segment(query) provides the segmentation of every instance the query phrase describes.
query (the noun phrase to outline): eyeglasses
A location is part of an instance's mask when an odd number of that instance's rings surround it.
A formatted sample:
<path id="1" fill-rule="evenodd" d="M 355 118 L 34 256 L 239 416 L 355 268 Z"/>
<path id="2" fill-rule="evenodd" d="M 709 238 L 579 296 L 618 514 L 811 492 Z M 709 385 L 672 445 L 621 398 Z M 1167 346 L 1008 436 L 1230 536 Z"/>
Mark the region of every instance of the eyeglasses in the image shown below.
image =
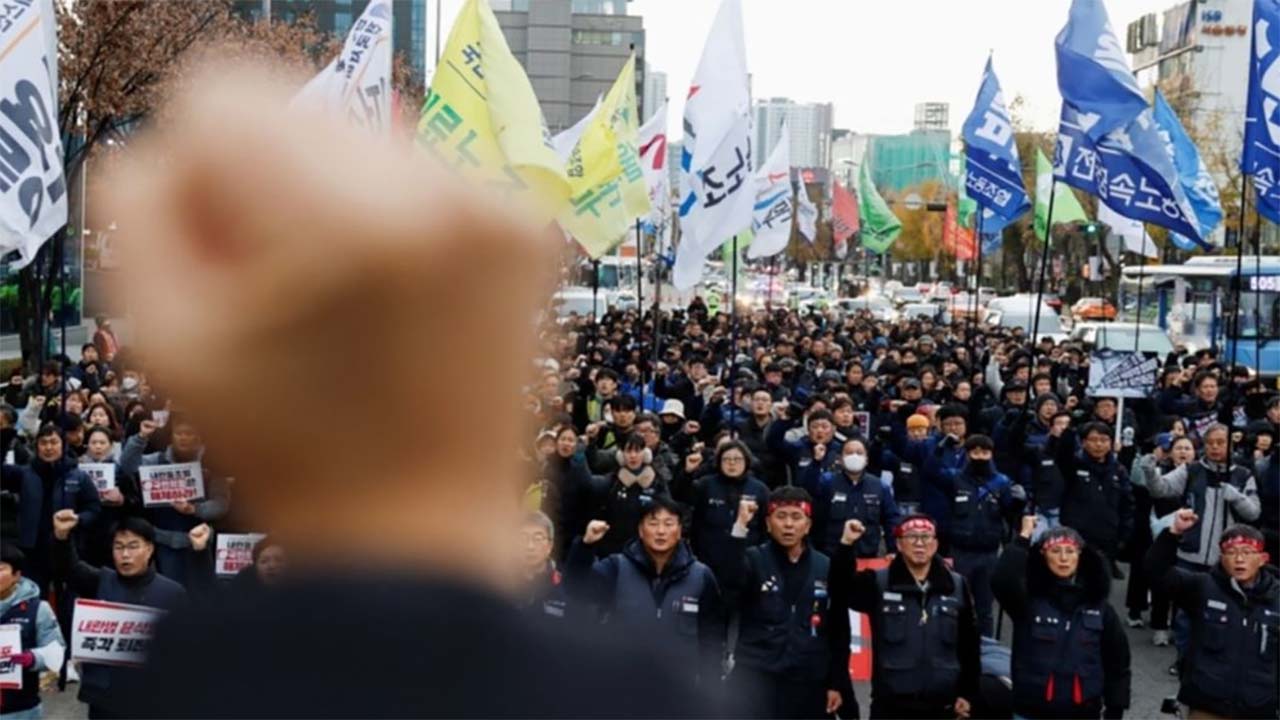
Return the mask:
<path id="1" fill-rule="evenodd" d="M 549 537 L 546 533 L 540 532 L 536 532 L 534 533 L 523 533 L 522 536 L 523 541 L 526 545 L 535 544 L 544 544 L 549 541 Z"/>
<path id="2" fill-rule="evenodd" d="M 1260 554 L 1257 550 L 1250 548 L 1234 548 L 1222 552 L 1222 556 L 1231 559 L 1251 559 Z"/>
<path id="3" fill-rule="evenodd" d="M 936 539 L 936 535 L 925 533 L 912 533 L 903 535 L 899 538 L 910 545 L 927 545 Z"/>
<path id="4" fill-rule="evenodd" d="M 123 553 L 135 553 L 141 550 L 143 546 L 143 544 L 139 542 L 134 542 L 126 544 L 113 544 L 113 551 Z"/>
<path id="5" fill-rule="evenodd" d="M 740 456 L 734 456 L 726 455 L 722 457 L 722 462 L 728 464 L 740 464 L 745 463 L 745 458 Z"/>
<path id="6" fill-rule="evenodd" d="M 1065 557 L 1073 557 L 1079 555 L 1079 549 L 1073 546 L 1067 545 L 1045 548 L 1045 553 L 1049 555 L 1055 555 Z"/>

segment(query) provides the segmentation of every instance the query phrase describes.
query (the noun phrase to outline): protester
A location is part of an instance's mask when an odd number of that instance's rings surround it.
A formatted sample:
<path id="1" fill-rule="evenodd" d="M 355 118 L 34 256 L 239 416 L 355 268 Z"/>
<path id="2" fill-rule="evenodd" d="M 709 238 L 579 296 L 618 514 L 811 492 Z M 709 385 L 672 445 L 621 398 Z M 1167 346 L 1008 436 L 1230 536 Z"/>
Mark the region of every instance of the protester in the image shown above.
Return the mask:
<path id="1" fill-rule="evenodd" d="M 1024 515 L 1018 535 L 1000 557 L 990 583 L 1002 610 L 1009 615 L 1013 625 L 1012 678 L 1014 712 L 1022 718 L 1121 718 L 1130 704 L 1131 674 L 1129 644 L 1118 615 L 1107 600 L 1112 577 L 1104 557 L 1086 546 L 1082 536 L 1068 527 L 1053 528 L 1042 534 L 1035 544 L 1030 543 L 1038 518 Z"/>
<path id="2" fill-rule="evenodd" d="M 42 598 L 40 589 L 34 582 L 23 576 L 27 558 L 16 545 L 5 542 L 0 547 L 0 625 L 15 625 L 19 627 L 21 650 L 5 659 L 21 668 L 21 688 L 0 690 L 0 714 L 7 720 L 34 720 L 43 716 L 40 674 L 47 671 L 58 672 L 63 664 L 64 646 L 57 619 L 51 606 Z"/>
<path id="3" fill-rule="evenodd" d="M 555 527 L 550 518 L 540 512 L 528 514 L 520 527 L 523 591 L 518 600 L 518 606 L 525 615 L 533 620 L 562 621 L 568 616 L 568 598 L 562 574 L 551 557 L 555 544 Z"/>
<path id="4" fill-rule="evenodd" d="M 892 491 L 877 478 L 868 477 L 869 454 L 865 443 L 859 439 L 850 439 L 842 445 L 839 469 L 823 472 L 814 464 L 801 472 L 796 484 L 811 494 L 816 504 L 815 515 L 818 531 L 814 537 L 813 546 L 824 552 L 834 552 L 846 522 L 851 519 L 860 519 L 866 530 L 856 549 L 857 557 L 868 558 L 880 556 L 881 539 L 891 533 L 901 516 Z"/>
<path id="5" fill-rule="evenodd" d="M 920 718 L 969 717 L 970 699 L 978 693 L 981 670 L 975 611 L 968 583 L 958 574 L 949 570 L 936 554 L 938 545 L 937 526 L 930 517 L 920 514 L 905 517 L 895 530 L 897 554 L 886 569 L 856 571 L 853 548 L 865 530 L 859 520 L 848 520 L 833 560 L 831 580 L 832 606 L 839 611 L 851 609 L 871 616 L 873 660 L 871 718 Z M 847 637 L 833 640 L 847 646 Z"/>
<path id="6" fill-rule="evenodd" d="M 714 465 L 717 471 L 704 477 L 695 484 L 692 505 L 693 549 L 697 556 L 713 570 L 717 577 L 722 577 L 726 567 L 732 562 L 739 543 L 732 535 L 740 504 L 745 501 L 759 504 L 769 496 L 769 488 L 752 474 L 751 456 L 745 444 L 735 440 L 729 440 L 717 447 Z M 747 544 L 756 545 L 765 540 L 765 517 L 757 516 L 748 526 Z"/>

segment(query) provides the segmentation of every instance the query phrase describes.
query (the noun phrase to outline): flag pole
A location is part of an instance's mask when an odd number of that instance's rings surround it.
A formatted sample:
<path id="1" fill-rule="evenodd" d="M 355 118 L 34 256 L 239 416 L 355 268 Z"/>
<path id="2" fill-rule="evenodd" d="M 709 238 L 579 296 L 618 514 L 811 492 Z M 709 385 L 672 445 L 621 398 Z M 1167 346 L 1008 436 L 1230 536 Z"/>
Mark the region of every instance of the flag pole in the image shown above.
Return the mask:
<path id="1" fill-rule="evenodd" d="M 972 313 L 969 319 L 966 337 L 971 364 L 973 363 L 975 350 L 974 341 L 974 332 L 980 310 L 980 297 L 982 274 L 982 219 L 983 211 L 982 207 L 978 205 L 975 226 L 976 274 L 974 284 L 972 303 Z M 956 233 L 957 247 L 959 246 L 958 239 L 959 229 L 957 225 Z"/>
<path id="2" fill-rule="evenodd" d="M 766 300 L 766 312 L 767 314 L 771 313 L 771 303 L 773 282 L 776 277 L 776 255 L 770 257 L 770 269 L 768 281 Z"/>
<path id="3" fill-rule="evenodd" d="M 730 407 L 729 425 L 731 436 L 736 437 L 736 400 L 734 394 L 734 381 L 736 373 L 737 310 L 736 296 L 738 269 L 738 236 L 735 232 L 732 241 L 732 252 L 733 250 L 730 306 L 731 344 L 729 351 L 729 378 L 728 391 Z"/>
<path id="4" fill-rule="evenodd" d="M 600 263 L 598 259 L 592 259 L 592 266 L 593 274 L 592 283 L 592 287 L 593 309 L 592 307 L 593 322 L 598 324 L 599 320 L 598 313 L 599 268 Z"/>
<path id="5" fill-rule="evenodd" d="M 642 351 L 643 347 L 643 315 L 644 311 L 643 292 L 643 269 L 641 247 L 642 243 L 640 218 L 638 216 L 635 220 L 636 253 L 637 325 L 636 339 Z M 644 394 L 645 374 L 642 360 L 639 364 L 639 411 L 644 413 Z"/>
<path id="6" fill-rule="evenodd" d="M 1258 345 L 1255 349 L 1255 371 L 1260 377 L 1261 369 L 1261 347 L 1260 340 L 1262 336 L 1261 311 L 1262 304 L 1261 293 L 1262 284 L 1260 280 L 1261 274 L 1261 213 L 1256 212 L 1258 204 L 1255 200 L 1255 213 L 1257 217 L 1254 228 L 1255 276 L 1254 285 L 1255 306 L 1254 310 L 1255 316 L 1255 341 Z"/>
<path id="7" fill-rule="evenodd" d="M 1145 251 L 1148 239 L 1145 222 L 1143 225 L 1142 244 L 1142 251 L 1139 267 L 1137 297 L 1135 323 L 1135 339 L 1134 352 L 1138 352 L 1140 329 L 1136 326 L 1141 324 L 1142 320 L 1143 284 L 1145 273 L 1146 258 Z"/>
<path id="8" fill-rule="evenodd" d="M 1038 280 L 1032 332 L 1028 341 L 1028 346 L 1033 352 L 1037 342 L 1038 331 L 1040 323 L 1041 311 L 1050 244 L 1052 239 L 1052 219 L 1054 207 L 1054 198 L 1057 184 L 1051 170 L 1050 190 L 1046 215 L 1045 235 L 1038 274 Z"/>
<path id="9" fill-rule="evenodd" d="M 1237 259 L 1234 281 L 1230 286 L 1233 294 L 1233 331 L 1231 361 L 1233 376 L 1238 364 L 1238 351 L 1240 340 L 1240 331 L 1242 315 L 1240 306 L 1242 294 L 1242 282 L 1243 256 L 1245 245 L 1245 229 L 1247 209 L 1247 175 L 1242 173 L 1241 177 L 1240 200 L 1240 210 L 1236 245 Z"/>

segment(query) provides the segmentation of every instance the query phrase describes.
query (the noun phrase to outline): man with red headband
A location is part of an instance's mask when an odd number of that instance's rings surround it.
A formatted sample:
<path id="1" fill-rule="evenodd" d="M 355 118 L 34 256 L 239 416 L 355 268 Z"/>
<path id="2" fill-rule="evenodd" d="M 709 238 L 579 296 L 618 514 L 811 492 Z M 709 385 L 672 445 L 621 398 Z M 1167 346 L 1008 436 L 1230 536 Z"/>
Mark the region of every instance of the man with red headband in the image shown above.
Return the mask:
<path id="1" fill-rule="evenodd" d="M 1190 642 L 1183 662 L 1178 700 L 1188 708 L 1187 718 L 1275 718 L 1278 701 L 1277 684 L 1277 657 L 1280 646 L 1280 583 L 1265 551 L 1264 536 L 1256 528 L 1237 524 L 1225 530 L 1219 538 L 1220 563 L 1208 572 L 1187 571 L 1176 566 L 1180 537 L 1200 522 L 1198 515 L 1188 507 L 1177 512 L 1170 527 L 1161 533 L 1146 556 L 1147 570 L 1154 586 L 1163 586 L 1176 606 L 1188 615 L 1191 623 Z"/>
<path id="2" fill-rule="evenodd" d="M 917 514 L 906 517 L 894 531 L 898 551 L 887 569 L 856 571 L 854 545 L 866 530 L 859 520 L 848 520 L 832 563 L 831 586 L 833 614 L 848 608 L 871 616 L 873 652 L 872 700 L 870 718 L 968 718 L 971 698 L 977 697 L 981 672 L 980 643 L 972 597 L 964 577 L 949 570 L 937 554 L 938 538 L 936 522 L 927 515 Z M 832 641 L 848 646 L 847 636 Z"/>
<path id="3" fill-rule="evenodd" d="M 732 535 L 741 545 L 721 579 L 730 598 L 736 598 L 740 614 L 740 629 L 735 655 L 737 659 L 728 683 L 741 706 L 764 718 L 814 718 L 839 712 L 844 717 L 858 717 L 858 709 L 848 670 L 847 614 L 840 609 L 829 616 L 828 578 L 830 565 L 828 557 L 810 548 L 807 539 L 812 523 L 812 499 L 805 489 L 783 485 L 769 495 L 766 522 L 769 540 L 755 547 L 746 547 L 747 529 L 757 509 L 754 501 L 742 500 Z M 842 643 L 829 640 L 834 635 L 842 636 Z"/>
<path id="4" fill-rule="evenodd" d="M 1050 528 L 1034 546 L 1031 541 L 1037 521 L 1036 515 L 1023 516 L 1019 535 L 1001 554 L 991 581 L 994 594 L 1013 622 L 1012 669 L 1013 710 L 1017 716 L 1031 718 L 1121 718 L 1130 703 L 1131 684 L 1130 651 L 1123 624 L 1107 600 L 1111 582 L 1110 570 L 1102 555 L 1086 545 L 1079 533 L 1068 527 Z"/>

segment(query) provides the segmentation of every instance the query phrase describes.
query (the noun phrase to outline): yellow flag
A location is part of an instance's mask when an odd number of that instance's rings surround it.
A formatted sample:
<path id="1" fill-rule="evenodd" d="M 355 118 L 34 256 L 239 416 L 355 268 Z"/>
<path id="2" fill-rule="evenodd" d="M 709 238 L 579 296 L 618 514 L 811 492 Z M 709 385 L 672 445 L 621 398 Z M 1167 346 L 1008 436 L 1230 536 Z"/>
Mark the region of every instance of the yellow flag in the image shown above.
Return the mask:
<path id="1" fill-rule="evenodd" d="M 635 90 L 635 59 L 633 55 L 627 62 L 570 156 L 566 170 L 570 187 L 570 204 L 560 215 L 560 224 L 575 237 L 592 258 L 599 258 L 625 239 L 638 217 L 647 216 L 650 211 L 649 197 L 638 153 L 638 123 Z"/>
<path id="2" fill-rule="evenodd" d="M 457 16 L 426 96 L 418 128 L 418 143 L 457 170 L 505 193 L 532 190 L 538 198 L 562 205 L 570 190 L 561 162 L 553 151 L 537 99 L 525 73 L 511 53 L 487 0 L 468 0 Z"/>

